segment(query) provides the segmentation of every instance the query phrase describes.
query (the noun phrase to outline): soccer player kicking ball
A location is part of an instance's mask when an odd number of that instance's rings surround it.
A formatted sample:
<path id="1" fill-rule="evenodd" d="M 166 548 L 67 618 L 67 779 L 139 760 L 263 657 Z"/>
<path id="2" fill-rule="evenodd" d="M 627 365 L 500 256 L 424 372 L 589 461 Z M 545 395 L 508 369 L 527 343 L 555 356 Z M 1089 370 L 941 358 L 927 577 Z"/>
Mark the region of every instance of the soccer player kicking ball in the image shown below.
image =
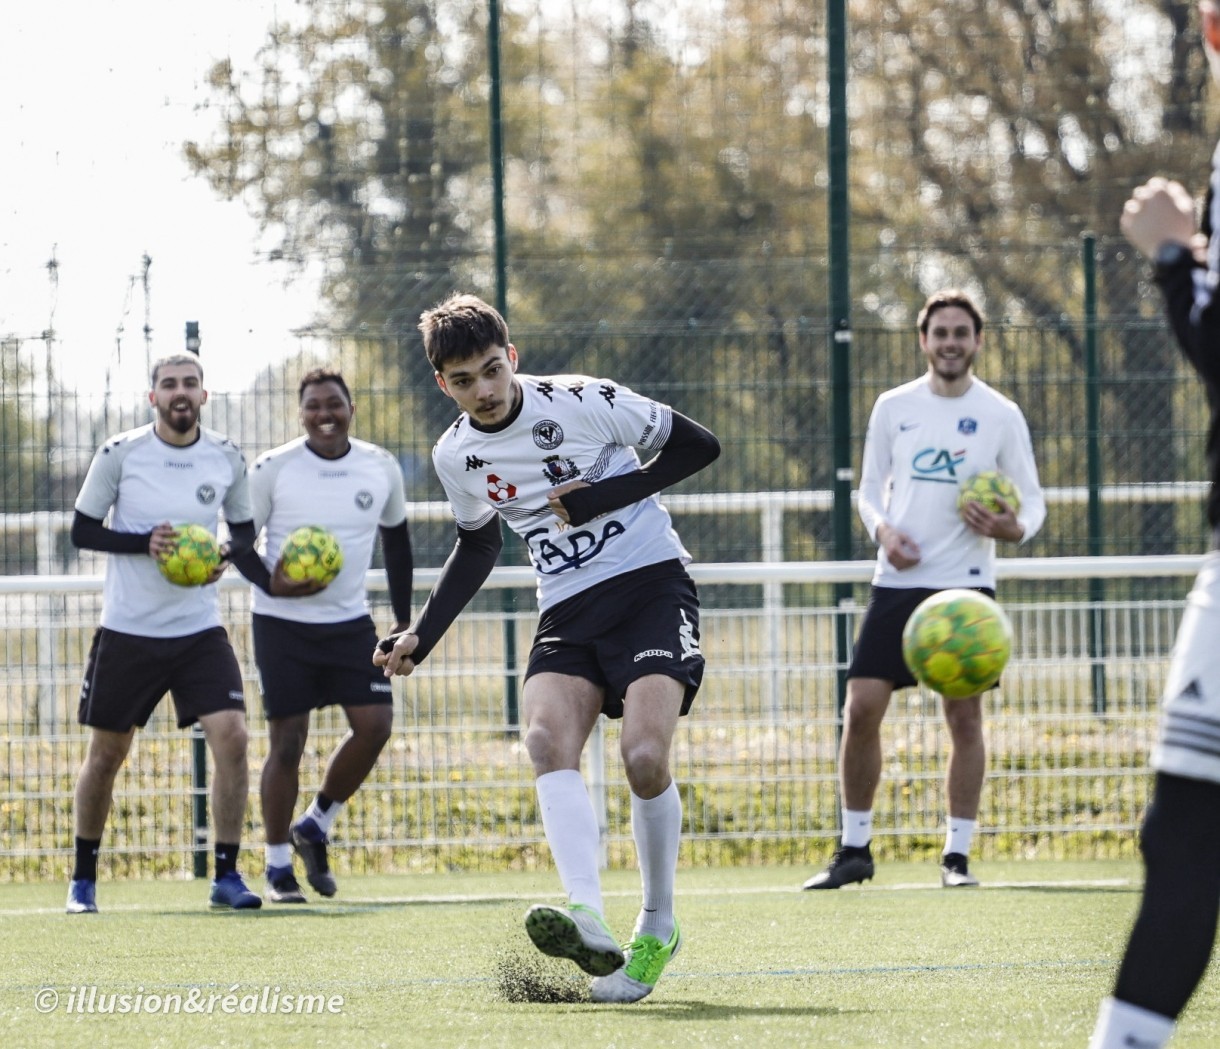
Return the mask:
<path id="1" fill-rule="evenodd" d="M 408 632 L 382 641 L 373 657 L 387 675 L 412 673 L 487 578 L 500 552 L 500 517 L 526 542 L 536 574 L 541 616 L 526 670 L 523 698 L 526 746 L 533 764 L 543 826 L 570 906 L 534 905 L 525 916 L 526 932 L 544 954 L 570 959 L 591 976 L 594 1002 L 635 1002 L 648 995 L 682 942 L 672 900 L 682 820 L 681 799 L 669 769 L 669 753 L 678 718 L 689 710 L 703 675 L 697 591 L 684 566 L 690 560 L 655 494 L 710 464 L 720 453 L 715 435 L 666 406 L 604 379 L 572 375 L 545 377 L 517 375 L 518 357 L 501 314 L 477 297 L 458 294 L 423 314 L 419 328 L 440 389 L 463 411 L 435 445 L 433 459 L 456 519 L 458 539 L 425 606 Z M 621 949 L 604 921 L 598 862 L 598 825 L 579 767 L 584 744 L 600 714 L 622 719 L 620 748 L 631 793 L 632 824 L 644 897 L 631 941 Z M 659 453 L 642 467 L 636 449 Z"/>

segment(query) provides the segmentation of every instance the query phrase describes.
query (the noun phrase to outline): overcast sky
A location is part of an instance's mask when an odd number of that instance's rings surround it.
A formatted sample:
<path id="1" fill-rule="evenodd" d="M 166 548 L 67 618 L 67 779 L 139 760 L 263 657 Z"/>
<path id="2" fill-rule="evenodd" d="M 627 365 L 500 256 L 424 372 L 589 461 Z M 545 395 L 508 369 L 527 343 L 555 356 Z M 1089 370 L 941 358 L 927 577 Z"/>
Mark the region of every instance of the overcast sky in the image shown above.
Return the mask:
<path id="1" fill-rule="evenodd" d="M 200 322 L 208 385 L 211 390 L 241 389 L 265 366 L 295 348 L 288 331 L 311 318 L 311 288 L 284 286 L 285 271 L 256 259 L 257 228 L 240 203 L 223 202 L 185 167 L 182 142 L 208 136 L 216 116 L 196 112 L 209 66 L 226 55 L 246 68 L 276 16 L 276 0 L 214 0 L 190 7 L 159 0 L 92 0 L 82 4 L 18 4 L 7 13 L 0 39 L 0 122 L 6 145 L 0 169 L 0 335 L 38 336 L 53 323 L 56 336 L 54 365 L 65 386 L 100 389 L 108 365 L 117 388 L 146 389 L 144 324 L 147 298 L 154 355 L 181 350 L 186 320 Z M 52 289 L 47 262 L 57 259 L 58 291 Z M 145 296 L 142 258 L 151 257 Z M 46 356 L 42 343 L 31 343 L 36 358 Z"/>

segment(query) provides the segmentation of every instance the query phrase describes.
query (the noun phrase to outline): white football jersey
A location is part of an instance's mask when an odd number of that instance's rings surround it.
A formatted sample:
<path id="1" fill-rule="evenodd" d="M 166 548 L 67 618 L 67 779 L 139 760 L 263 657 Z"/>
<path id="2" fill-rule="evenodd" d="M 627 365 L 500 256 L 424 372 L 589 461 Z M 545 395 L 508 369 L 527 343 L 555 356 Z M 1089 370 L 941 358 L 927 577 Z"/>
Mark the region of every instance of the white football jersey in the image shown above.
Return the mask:
<path id="1" fill-rule="evenodd" d="M 674 558 L 689 564 L 690 557 L 673 528 L 670 516 L 655 495 L 572 528 L 548 510 L 547 495 L 552 488 L 573 480 L 595 481 L 637 470 L 641 461 L 635 449 L 656 450 L 664 445 L 672 427 L 672 409 L 610 381 L 581 375 L 538 376 L 516 375 L 524 399 L 519 414 L 507 427 L 493 432 L 477 431 L 463 413 L 438 441 L 433 452 L 434 463 L 458 524 L 467 530 L 482 527 L 495 512 L 525 541 L 537 580 L 540 611 L 587 588 L 628 571 Z"/>
<path id="2" fill-rule="evenodd" d="M 222 506 L 226 521 L 241 522 L 253 519 L 244 459 L 235 444 L 223 435 L 202 427 L 199 439 L 187 447 L 171 445 L 158 438 L 152 423 L 111 438 L 96 452 L 74 506 L 89 517 L 105 520 L 109 514 L 108 526 L 117 532 L 146 533 L 161 523 L 202 525 L 215 535 Z M 112 630 L 148 637 L 180 637 L 221 625 L 216 586 L 179 587 L 164 579 L 152 556 L 112 553 L 107 557 L 101 625 Z"/>
<path id="3" fill-rule="evenodd" d="M 920 563 L 898 571 L 880 549 L 873 581 L 878 586 L 908 588 L 995 587 L 995 540 L 974 534 L 963 522 L 956 508 L 959 482 L 983 470 L 998 470 L 1014 480 L 1021 497 L 1018 518 L 1024 528 L 1023 542 L 1033 537 L 1045 520 L 1045 500 L 1039 483 L 1028 425 L 1018 406 L 976 377 L 964 395 L 949 398 L 933 393 L 927 375 L 882 394 L 874 405 L 866 436 L 857 508 L 870 536 L 875 539 L 878 525 L 885 522 L 908 533 L 921 548 Z"/>
<path id="4" fill-rule="evenodd" d="M 258 457 L 251 471 L 250 485 L 256 531 L 265 531 L 262 556 L 269 570 L 273 570 L 287 536 L 299 526 L 318 525 L 336 536 L 343 554 L 343 566 L 334 580 L 322 591 L 304 598 L 277 598 L 253 587 L 252 612 L 297 622 L 325 624 L 349 621 L 368 613 L 365 578 L 373 556 L 379 526 L 399 526 L 407 517 L 401 468 L 389 452 L 372 443 L 351 439 L 348 453 L 337 459 L 326 459 L 310 451 L 303 436 Z"/>

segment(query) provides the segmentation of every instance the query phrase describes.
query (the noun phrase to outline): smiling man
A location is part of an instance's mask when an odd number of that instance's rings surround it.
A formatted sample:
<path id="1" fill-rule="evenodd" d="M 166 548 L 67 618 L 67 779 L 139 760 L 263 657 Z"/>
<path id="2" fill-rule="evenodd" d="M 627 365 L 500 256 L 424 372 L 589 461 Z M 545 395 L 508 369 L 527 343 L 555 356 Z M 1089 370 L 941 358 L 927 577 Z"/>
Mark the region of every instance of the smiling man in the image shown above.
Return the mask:
<path id="1" fill-rule="evenodd" d="M 967 294 L 948 288 L 929 296 L 918 317 L 919 344 L 927 365 L 924 376 L 882 394 L 874 405 L 865 440 L 858 506 L 865 527 L 879 548 L 870 598 L 849 668 L 840 761 L 842 840 L 828 867 L 803 884 L 807 890 L 833 889 L 872 878 L 875 868 L 870 848 L 874 799 L 882 768 L 880 728 L 894 690 L 916 685 L 902 655 L 902 629 L 922 600 L 942 589 L 965 587 L 995 594 L 995 539 L 1019 543 L 1032 537 L 1046 517 L 1028 427 L 1019 407 L 974 376 L 973 366 L 982 346 L 983 317 Z M 941 700 L 953 745 L 947 771 L 948 828 L 941 863 L 941 885 L 951 888 L 978 885 L 967 864 L 976 823 L 986 763 L 980 696 Z M 1019 512 L 1002 502 L 998 513 L 973 500 L 958 514 L 958 481 L 990 469 L 1002 471 L 1014 481 L 1023 499 Z"/>
<path id="2" fill-rule="evenodd" d="M 422 316 L 420 330 L 439 387 L 463 412 L 437 443 L 432 457 L 457 521 L 457 543 L 419 617 L 406 633 L 382 642 L 373 658 L 388 674 L 412 674 L 489 575 L 500 551 L 500 518 L 526 542 L 535 570 L 541 614 L 522 690 L 526 745 L 534 769 L 541 821 L 570 906 L 535 905 L 525 913 L 525 930 L 541 952 L 571 960 L 592 976 L 591 997 L 598 1002 L 635 1002 L 647 996 L 682 943 L 672 901 L 682 820 L 681 798 L 669 768 L 670 745 L 680 716 L 688 712 L 702 679 L 697 592 L 684 566 L 690 559 L 656 493 L 705 467 L 719 455 L 719 443 L 709 431 L 670 408 L 608 380 L 576 375 L 540 377 L 517 374 L 518 357 L 501 314 L 474 295 L 455 295 Z M 626 771 L 643 898 L 632 939 L 621 949 L 604 922 L 598 863 L 598 825 L 580 770 L 582 749 L 602 713 L 622 720 L 620 750 Z M 642 467 L 637 448 L 656 454 Z"/>
<path id="3" fill-rule="evenodd" d="M 382 448 L 349 436 L 356 408 L 341 373 L 319 368 L 303 376 L 299 388 L 299 417 L 304 435 L 259 457 L 250 475 L 255 529 L 264 536 L 263 558 L 254 550 L 235 560 L 236 567 L 255 584 L 252 604 L 254 645 L 270 739 L 261 779 L 261 805 L 266 837 L 267 897 L 272 904 L 306 902 L 292 867 L 293 848 L 301 855 L 311 887 L 325 897 L 337 892 L 327 855 L 328 834 L 343 805 L 367 778 L 391 733 L 393 712 L 391 686 L 369 662 L 368 654 L 378 637 L 367 603 L 365 579 L 380 534 L 396 631 L 410 620 L 413 562 L 401 472 L 394 458 Z M 299 792 L 299 765 L 306 744 L 312 711 L 335 703 L 342 705 L 350 730 L 331 755 L 320 790 L 298 822 L 291 822 Z M 284 573 L 280 549 L 295 528 L 318 525 L 336 536 L 344 555 L 343 567 L 331 584 L 290 580 Z"/>
<path id="4" fill-rule="evenodd" d="M 101 623 L 92 641 L 80 697 L 78 720 L 91 729 L 88 749 L 75 789 L 75 860 L 66 908 L 72 914 L 95 913 L 98 852 L 111 805 L 115 778 L 127 756 L 137 727 L 144 727 L 167 690 L 172 696 L 180 728 L 200 723 L 215 763 L 212 791 L 215 867 L 210 903 L 215 908 L 255 909 L 262 900 L 245 886 L 236 866 L 248 790 L 246 717 L 241 672 L 221 621 L 215 583 L 227 565 L 223 561 L 203 587 L 173 586 L 158 570 L 157 556 L 172 549 L 178 524 L 199 524 L 216 533 L 221 508 L 232 537 L 227 557 L 253 544 L 254 530 L 245 462 L 233 441 L 200 425 L 200 412 L 207 399 L 202 368 L 196 357 L 179 355 L 159 359 L 153 367 L 149 400 L 155 412 L 154 422 L 108 439 L 96 453 L 76 502 L 71 538 L 76 547 L 107 552 Z"/>

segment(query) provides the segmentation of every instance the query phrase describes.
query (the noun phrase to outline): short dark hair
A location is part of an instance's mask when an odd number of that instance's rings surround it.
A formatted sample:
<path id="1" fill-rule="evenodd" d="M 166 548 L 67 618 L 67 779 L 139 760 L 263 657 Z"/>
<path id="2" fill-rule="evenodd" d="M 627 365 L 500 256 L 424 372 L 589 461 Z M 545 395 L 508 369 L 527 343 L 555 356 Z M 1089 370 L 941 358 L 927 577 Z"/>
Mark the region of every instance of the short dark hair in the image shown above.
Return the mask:
<path id="1" fill-rule="evenodd" d="M 418 327 L 423 336 L 425 353 L 435 372 L 440 373 L 446 364 L 467 359 L 494 347 L 508 347 L 509 335 L 506 322 L 497 310 L 475 295 L 455 292 L 439 304 L 423 313 Z"/>
<path id="2" fill-rule="evenodd" d="M 303 399 L 306 388 L 311 385 L 332 382 L 340 387 L 350 406 L 352 402 L 352 398 L 347 384 L 339 371 L 327 366 L 321 366 L 308 371 L 300 380 L 298 391 L 298 402 Z"/>
<path id="3" fill-rule="evenodd" d="M 984 324 L 983 316 L 969 296 L 962 290 L 955 288 L 946 288 L 932 293 L 927 299 L 918 316 L 918 328 L 921 333 L 926 335 L 930 320 L 934 313 L 942 308 L 953 307 L 961 308 L 971 316 L 974 326 L 974 332 L 976 336 L 982 332 Z"/>
<path id="4" fill-rule="evenodd" d="M 198 356 L 185 353 L 175 353 L 158 358 L 152 365 L 150 379 L 152 389 L 156 387 L 159 370 L 165 366 L 192 365 L 197 369 L 202 384 L 204 374 L 202 365 Z"/>

